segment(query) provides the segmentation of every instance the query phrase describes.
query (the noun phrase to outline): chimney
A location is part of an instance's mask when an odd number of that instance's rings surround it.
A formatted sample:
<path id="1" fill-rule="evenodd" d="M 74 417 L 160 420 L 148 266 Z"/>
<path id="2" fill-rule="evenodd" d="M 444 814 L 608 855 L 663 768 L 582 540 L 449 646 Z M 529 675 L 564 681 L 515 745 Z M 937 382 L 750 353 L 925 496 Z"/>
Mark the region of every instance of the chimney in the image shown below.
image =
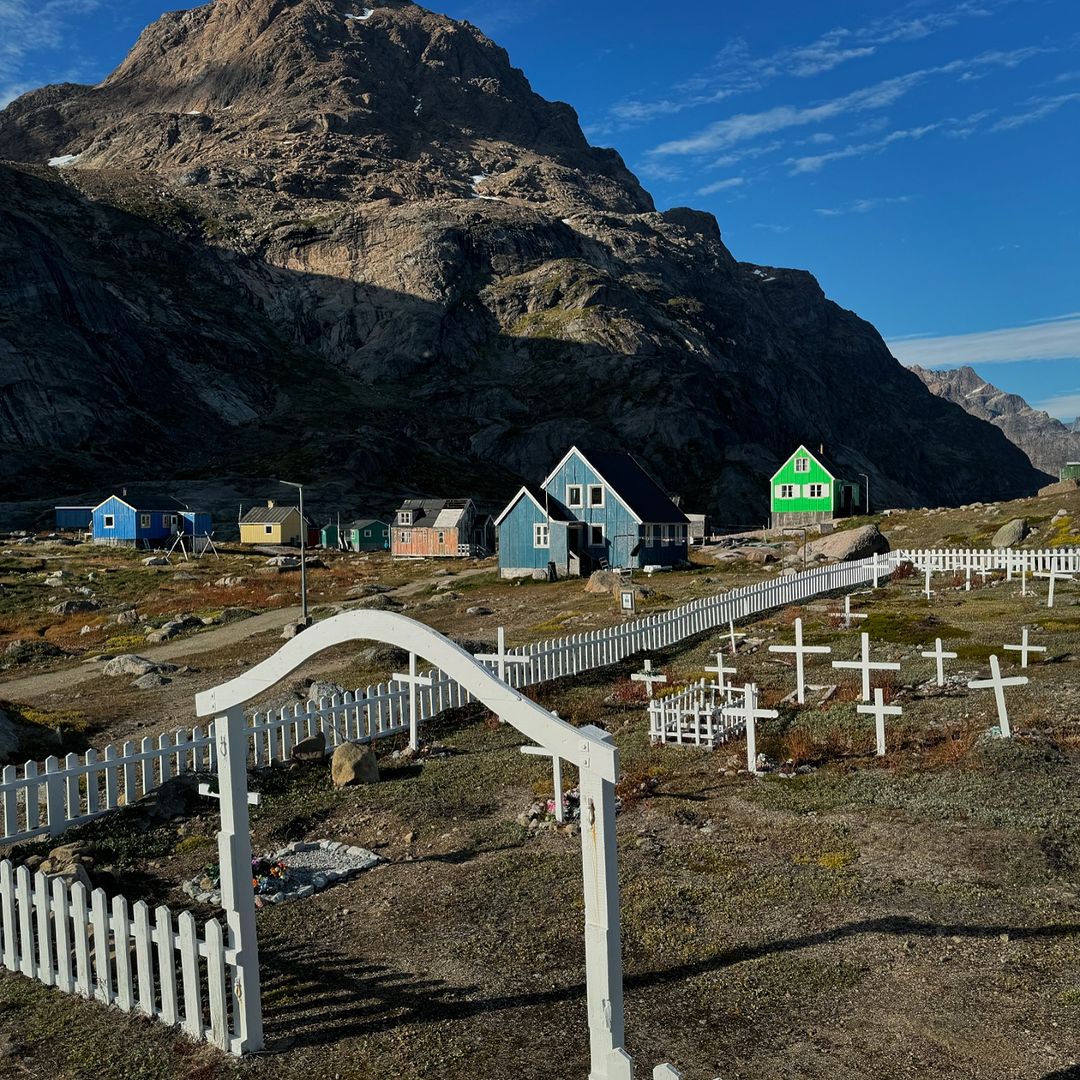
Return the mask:
<path id="1" fill-rule="evenodd" d="M 126 498 L 127 496 L 127 488 L 123 486 L 122 491 L 122 497 Z"/>
<path id="2" fill-rule="evenodd" d="M 267 499 L 267 508 L 272 510 L 275 506 L 275 500 L 271 499 Z"/>
<path id="3" fill-rule="evenodd" d="M 822 443 L 820 444 L 819 445 L 819 453 L 820 455 L 824 455 L 824 444 Z"/>

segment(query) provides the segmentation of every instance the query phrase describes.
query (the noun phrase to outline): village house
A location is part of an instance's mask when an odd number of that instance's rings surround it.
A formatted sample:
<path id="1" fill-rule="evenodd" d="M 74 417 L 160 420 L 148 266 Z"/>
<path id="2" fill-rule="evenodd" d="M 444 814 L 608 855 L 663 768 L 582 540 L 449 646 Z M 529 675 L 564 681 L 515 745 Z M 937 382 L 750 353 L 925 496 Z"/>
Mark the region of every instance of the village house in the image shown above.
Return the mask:
<path id="1" fill-rule="evenodd" d="M 59 532 L 87 532 L 91 530 L 94 507 L 90 505 L 65 505 L 54 507 L 55 519 L 55 529 Z"/>
<path id="2" fill-rule="evenodd" d="M 165 547 L 173 542 L 179 533 L 199 541 L 209 537 L 212 528 L 210 514 L 185 509 L 175 500 L 165 497 L 129 497 L 125 494 L 110 496 L 92 509 L 89 524 L 94 544 L 151 548 Z"/>
<path id="3" fill-rule="evenodd" d="M 492 545 L 490 517 L 478 513 L 475 503 L 470 498 L 460 499 L 406 499 L 396 512 L 391 532 L 391 552 L 394 557 L 468 557 L 488 554 Z"/>
<path id="4" fill-rule="evenodd" d="M 357 552 L 364 552 L 390 550 L 390 524 L 379 519 L 365 518 L 340 526 L 336 523 L 329 523 L 321 529 L 320 539 L 322 547 Z"/>
<path id="5" fill-rule="evenodd" d="M 832 523 L 836 518 L 845 517 L 858 512 L 862 504 L 860 484 L 843 479 L 840 469 L 825 456 L 823 448 L 815 455 L 804 446 L 800 446 L 773 475 L 770 482 L 771 527 L 775 529 Z"/>
<path id="6" fill-rule="evenodd" d="M 240 543 L 256 545 L 299 546 L 301 537 L 302 520 L 298 508 L 290 505 L 278 505 L 275 500 L 268 500 L 265 507 L 259 506 L 253 507 L 239 518 Z M 309 534 L 305 541 L 311 546 L 310 525 L 308 525 Z"/>
<path id="7" fill-rule="evenodd" d="M 524 484 L 497 519 L 500 575 L 504 577 L 533 576 L 584 576 L 599 568 L 620 567 L 673 566 L 688 559 L 688 519 L 630 453 L 619 452 L 584 452 L 573 446 L 539 487 Z"/>

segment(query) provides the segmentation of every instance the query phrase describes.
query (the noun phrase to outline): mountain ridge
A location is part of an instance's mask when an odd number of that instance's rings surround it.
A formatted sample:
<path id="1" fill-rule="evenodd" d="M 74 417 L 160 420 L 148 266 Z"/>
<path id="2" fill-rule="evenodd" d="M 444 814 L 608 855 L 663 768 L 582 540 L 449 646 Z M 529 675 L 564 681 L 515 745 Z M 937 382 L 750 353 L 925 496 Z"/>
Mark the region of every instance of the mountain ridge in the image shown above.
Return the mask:
<path id="1" fill-rule="evenodd" d="M 338 498 L 376 509 L 405 494 L 444 494 L 448 476 L 461 478 L 497 504 L 519 478 L 536 480 L 574 442 L 632 450 L 685 501 L 730 524 L 756 523 L 765 512 L 767 477 L 795 444 L 822 442 L 849 471 L 869 473 L 878 499 L 903 506 L 1027 495 L 1044 479 L 999 432 L 936 397 L 891 357 L 875 328 L 828 299 L 808 272 L 740 263 L 727 250 L 714 217 L 685 207 L 659 212 L 615 151 L 589 147 L 570 107 L 538 98 L 502 50 L 474 28 L 398 0 L 368 8 L 342 0 L 218 0 L 199 9 L 168 14 L 146 29 L 127 58 L 98 88 L 63 85 L 29 92 L 0 113 L 0 150 L 10 182 L 0 200 L 1 285 L 23 302 L 0 307 L 0 407 L 11 420 L 0 447 L 23 465 L 9 472 L 2 495 L 24 501 L 51 454 L 78 462 L 87 485 L 142 468 L 148 481 L 183 474 L 211 494 L 226 459 L 238 485 L 260 483 L 290 468 Z M 26 373 L 48 368 L 55 420 L 44 443 Z M 103 422 L 92 389 L 103 381 L 116 390 L 110 407 L 140 420 L 130 437 Z M 162 394 L 202 402 L 205 413 L 157 415 Z M 299 408 L 304 431 L 289 423 Z"/>

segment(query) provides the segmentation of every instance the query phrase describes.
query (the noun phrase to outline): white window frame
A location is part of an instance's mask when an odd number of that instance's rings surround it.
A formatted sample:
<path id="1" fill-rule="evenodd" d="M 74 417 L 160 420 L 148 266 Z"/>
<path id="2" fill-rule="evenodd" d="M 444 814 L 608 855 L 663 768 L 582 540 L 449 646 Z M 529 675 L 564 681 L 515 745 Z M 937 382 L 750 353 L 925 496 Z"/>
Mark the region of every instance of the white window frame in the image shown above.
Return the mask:
<path id="1" fill-rule="evenodd" d="M 605 507 L 605 494 L 604 485 L 600 484 L 591 484 L 587 486 L 588 509 Z M 593 492 L 599 492 L 599 501 L 593 501 Z"/>
<path id="2" fill-rule="evenodd" d="M 399 543 L 408 543 L 408 532 L 405 531 L 401 531 L 399 537 Z"/>
<path id="3" fill-rule="evenodd" d="M 584 491 L 584 486 L 581 484 L 568 484 L 566 487 L 566 506 L 581 509 L 585 505 L 584 500 L 585 496 Z M 576 493 L 576 501 L 574 496 Z"/>
<path id="4" fill-rule="evenodd" d="M 364 530 L 364 537 L 369 538 L 372 536 L 372 531 L 370 528 Z"/>
<path id="5" fill-rule="evenodd" d="M 140 513 L 140 518 L 139 527 L 143 529 L 147 529 L 151 527 L 152 517 L 151 513 Z"/>
<path id="6" fill-rule="evenodd" d="M 439 530 L 437 534 L 437 543 L 441 546 L 445 546 L 445 531 Z"/>
<path id="7" fill-rule="evenodd" d="M 798 497 L 797 492 L 797 485 L 793 484 L 780 484 L 778 498 L 783 499 L 793 499 Z"/>
<path id="8" fill-rule="evenodd" d="M 808 473 L 810 470 L 810 461 L 809 457 L 796 457 L 794 460 L 794 472 L 799 473 Z"/>
<path id="9" fill-rule="evenodd" d="M 402 525 L 411 526 L 413 523 L 411 510 L 400 510 L 397 515 L 397 524 Z"/>
<path id="10" fill-rule="evenodd" d="M 589 547 L 606 547 L 606 540 L 603 525 L 595 524 L 589 525 Z M 600 536 L 599 541 L 594 540 L 597 532 Z"/>
<path id="11" fill-rule="evenodd" d="M 108 529 L 113 529 L 115 526 L 115 515 L 111 514 L 103 515 L 103 528 Z"/>
<path id="12" fill-rule="evenodd" d="M 827 497 L 826 485 L 823 483 L 812 483 L 805 485 L 805 497 L 813 499 L 822 499 Z"/>
<path id="13" fill-rule="evenodd" d="M 273 524 L 264 524 L 264 530 L 266 535 L 272 535 L 274 528 Z"/>
<path id="14" fill-rule="evenodd" d="M 169 514 L 168 517 L 168 525 L 173 528 L 176 528 L 178 524 L 178 514 Z"/>
<path id="15" fill-rule="evenodd" d="M 539 549 L 550 549 L 550 526 L 546 523 L 538 522 L 534 524 L 534 538 L 533 547 Z"/>

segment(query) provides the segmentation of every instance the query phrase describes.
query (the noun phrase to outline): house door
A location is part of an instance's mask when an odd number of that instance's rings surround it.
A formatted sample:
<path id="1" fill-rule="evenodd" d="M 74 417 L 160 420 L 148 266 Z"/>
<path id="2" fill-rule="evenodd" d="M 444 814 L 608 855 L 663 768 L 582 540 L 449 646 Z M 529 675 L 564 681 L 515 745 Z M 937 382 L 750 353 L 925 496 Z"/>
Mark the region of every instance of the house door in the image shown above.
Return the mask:
<path id="1" fill-rule="evenodd" d="M 581 523 L 569 523 L 566 530 L 567 540 L 567 574 L 580 576 L 589 571 L 585 565 L 588 555 L 583 556 L 584 539 L 584 530 L 585 526 Z"/>

